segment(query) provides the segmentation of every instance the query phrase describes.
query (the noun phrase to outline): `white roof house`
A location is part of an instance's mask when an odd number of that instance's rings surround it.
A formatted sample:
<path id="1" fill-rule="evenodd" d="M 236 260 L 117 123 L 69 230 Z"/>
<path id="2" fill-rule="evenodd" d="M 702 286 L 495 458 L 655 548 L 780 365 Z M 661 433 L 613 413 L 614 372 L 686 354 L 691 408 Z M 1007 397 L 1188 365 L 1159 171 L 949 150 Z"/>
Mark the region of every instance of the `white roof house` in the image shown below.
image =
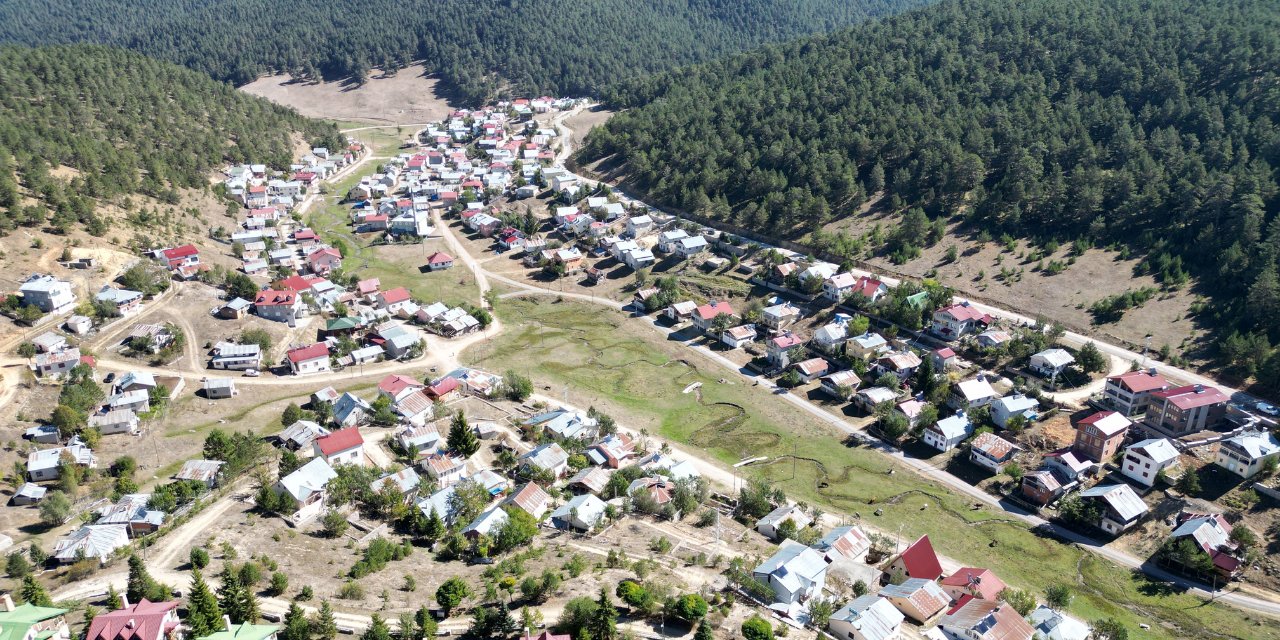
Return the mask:
<path id="1" fill-rule="evenodd" d="M 552 512 L 550 516 L 553 524 L 558 528 L 571 528 L 581 530 L 590 530 L 602 519 L 607 505 L 594 495 L 588 493 L 577 496 Z"/>
<path id="2" fill-rule="evenodd" d="M 960 413 L 941 420 L 925 429 L 921 440 L 927 445 L 941 451 L 951 450 L 973 433 L 974 427 L 964 413 Z"/>
<path id="3" fill-rule="evenodd" d="M 310 450 L 313 441 L 318 437 L 327 435 L 331 432 L 317 423 L 306 420 L 300 420 L 290 425 L 277 436 L 282 444 L 296 450 Z"/>
<path id="4" fill-rule="evenodd" d="M 1264 432 L 1252 432 L 1242 434 L 1223 441 L 1220 445 L 1216 461 L 1218 465 L 1243 478 L 1250 478 L 1262 470 L 1268 459 L 1280 458 L 1280 442 L 1274 435 Z"/>
<path id="5" fill-rule="evenodd" d="M 55 543 L 53 555 L 61 564 L 73 563 L 82 558 L 94 558 L 104 563 L 119 549 L 129 545 L 128 524 L 93 524 L 83 526 Z"/>
<path id="6" fill-rule="evenodd" d="M 825 585 L 825 581 L 828 565 L 822 554 L 808 547 L 788 540 L 776 553 L 753 570 L 753 578 L 773 588 L 776 601 L 789 605 L 805 600 L 812 596 L 821 594 Z"/>
<path id="7" fill-rule="evenodd" d="M 790 520 L 795 524 L 797 529 L 802 529 L 812 524 L 812 520 L 798 505 L 784 505 L 776 508 L 757 522 L 756 529 L 762 534 L 771 538 L 776 538 L 778 528 L 785 520 Z"/>
<path id="8" fill-rule="evenodd" d="M 301 504 L 306 504 L 312 500 L 315 495 L 322 494 L 329 481 L 337 477 L 337 473 L 333 469 L 323 458 L 317 457 L 280 480 L 279 484 L 282 489 Z"/>
<path id="9" fill-rule="evenodd" d="M 840 609 L 829 618 L 828 627 L 832 634 L 839 638 L 847 638 L 851 640 L 891 640 L 897 637 L 905 616 L 887 600 L 876 595 L 868 593 L 853 600 Z"/>
<path id="10" fill-rule="evenodd" d="M 1108 533 L 1117 534 L 1130 527 L 1148 512 L 1148 507 L 1128 484 L 1106 485 L 1101 484 L 1079 492 L 1082 498 L 1100 500 L 1107 506 L 1099 526 Z"/>
<path id="11" fill-rule="evenodd" d="M 1075 361 L 1073 356 L 1066 350 L 1059 348 L 1050 348 L 1031 356 L 1029 364 L 1030 368 L 1044 375 L 1051 375 L 1060 372 Z"/>
<path id="12" fill-rule="evenodd" d="M 1091 632 L 1089 626 L 1081 621 L 1041 604 L 1027 618 L 1033 628 L 1035 640 L 1087 640 Z"/>
<path id="13" fill-rule="evenodd" d="M 962 381 L 956 384 L 952 395 L 952 404 L 959 409 L 964 409 L 986 405 L 999 396 L 985 378 L 975 378 Z"/>
<path id="14" fill-rule="evenodd" d="M 1034 398 L 1019 394 L 994 399 L 991 405 L 991 413 L 992 421 L 1001 428 L 1007 428 L 1008 422 L 1014 416 L 1022 416 L 1028 423 L 1036 420 L 1039 402 Z"/>

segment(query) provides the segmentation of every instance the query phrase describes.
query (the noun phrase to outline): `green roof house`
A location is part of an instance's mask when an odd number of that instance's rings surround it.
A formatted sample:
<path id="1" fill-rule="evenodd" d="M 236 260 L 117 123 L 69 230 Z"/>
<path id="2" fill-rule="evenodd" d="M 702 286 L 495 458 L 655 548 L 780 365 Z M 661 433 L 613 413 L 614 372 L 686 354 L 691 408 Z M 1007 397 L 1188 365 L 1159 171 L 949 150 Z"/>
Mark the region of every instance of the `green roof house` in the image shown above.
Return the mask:
<path id="1" fill-rule="evenodd" d="M 198 640 L 275 640 L 280 627 L 275 625 L 238 624 L 230 624 L 229 619 L 224 617 L 226 624 L 224 629 L 204 637 Z"/>
<path id="2" fill-rule="evenodd" d="M 68 610 L 57 608 L 36 606 L 29 603 L 15 606 L 10 594 L 2 594 L 0 598 L 0 640 L 69 640 L 70 636 L 69 629 L 64 617 Z"/>

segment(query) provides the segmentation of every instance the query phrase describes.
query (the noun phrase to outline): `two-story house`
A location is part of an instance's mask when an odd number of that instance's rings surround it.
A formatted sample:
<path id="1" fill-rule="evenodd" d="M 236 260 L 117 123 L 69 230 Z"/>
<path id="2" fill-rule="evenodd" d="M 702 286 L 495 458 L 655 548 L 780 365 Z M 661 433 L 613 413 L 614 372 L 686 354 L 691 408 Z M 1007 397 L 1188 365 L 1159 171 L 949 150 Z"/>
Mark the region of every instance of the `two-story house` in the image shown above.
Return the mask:
<path id="1" fill-rule="evenodd" d="M 1122 414 L 1116 411 L 1099 411 L 1079 421 L 1073 449 L 1081 455 L 1095 462 L 1102 463 L 1111 459 L 1118 451 L 1125 438 L 1127 432 L 1132 423 Z"/>
<path id="2" fill-rule="evenodd" d="M 1149 405 L 1143 419 L 1143 425 L 1147 430 L 1172 438 L 1176 438 L 1198 432 L 1216 429 L 1224 421 L 1229 397 L 1216 388 L 1197 384 L 1168 389 L 1151 393 Z"/>
<path id="3" fill-rule="evenodd" d="M 1133 371 L 1107 378 L 1102 400 L 1104 404 L 1126 416 L 1140 415 L 1145 413 L 1149 404 L 1151 393 L 1169 389 L 1169 383 L 1153 369 L 1140 371 Z"/>

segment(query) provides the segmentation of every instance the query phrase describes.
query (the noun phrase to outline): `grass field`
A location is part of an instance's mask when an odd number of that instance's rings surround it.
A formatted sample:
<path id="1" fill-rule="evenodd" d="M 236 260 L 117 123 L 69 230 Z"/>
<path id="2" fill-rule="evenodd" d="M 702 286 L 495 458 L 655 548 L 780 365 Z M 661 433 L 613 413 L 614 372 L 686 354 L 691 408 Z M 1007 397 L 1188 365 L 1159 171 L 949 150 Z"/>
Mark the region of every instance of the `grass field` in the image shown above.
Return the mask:
<path id="1" fill-rule="evenodd" d="M 1054 581 L 1072 583 L 1077 594 L 1070 611 L 1087 620 L 1114 616 L 1129 627 L 1132 638 L 1280 638 L 1280 626 L 1157 584 L 1077 548 L 1037 536 L 1026 525 L 990 508 L 973 508 L 972 502 L 868 449 L 847 447 L 835 431 L 758 387 L 752 387 L 691 350 L 670 341 L 622 314 L 585 305 L 544 298 L 540 300 L 504 299 L 496 309 L 506 328 L 501 335 L 464 353 L 463 361 L 494 371 L 515 370 L 531 376 L 541 391 L 558 398 L 566 393 L 571 404 L 598 406 L 625 424 L 699 448 L 717 460 L 730 464 L 747 456 L 768 455 L 773 464 L 744 468 L 744 473 L 762 476 L 784 487 L 790 496 L 867 522 L 869 526 L 910 539 L 928 533 L 939 552 L 968 565 L 991 568 L 1012 586 L 1039 592 Z M 692 382 L 702 382 L 701 395 L 681 393 Z M 1151 624 L 1152 630 L 1139 630 L 1139 623 Z"/>
<path id="2" fill-rule="evenodd" d="M 427 256 L 436 251 L 450 251 L 441 238 L 429 238 L 421 243 L 393 245 L 369 245 L 376 233 L 356 234 L 350 224 L 350 206 L 339 202 L 336 197 L 328 197 L 316 203 L 306 222 L 327 241 L 338 239 L 347 245 L 350 255 L 344 255 L 345 270 L 358 272 L 361 279 L 378 277 L 384 290 L 400 286 L 406 287 L 415 298 L 429 303 L 438 300 L 453 305 L 466 301 L 477 302 L 478 296 L 473 273 L 460 261 L 448 271 L 425 273 L 410 265 L 425 263 Z M 371 164 L 366 172 L 358 172 L 329 187 L 331 195 L 344 195 L 364 176 L 375 171 L 375 166 Z"/>

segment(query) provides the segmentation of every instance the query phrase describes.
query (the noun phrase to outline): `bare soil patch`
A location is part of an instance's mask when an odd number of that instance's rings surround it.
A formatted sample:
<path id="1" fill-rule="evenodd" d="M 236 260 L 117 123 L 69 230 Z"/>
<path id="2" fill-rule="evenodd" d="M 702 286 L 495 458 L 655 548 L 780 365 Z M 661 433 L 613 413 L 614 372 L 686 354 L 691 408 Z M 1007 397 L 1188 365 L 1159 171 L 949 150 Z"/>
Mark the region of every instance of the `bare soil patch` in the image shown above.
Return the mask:
<path id="1" fill-rule="evenodd" d="M 349 79 L 318 83 L 295 81 L 288 75 L 266 76 L 240 88 L 244 91 L 295 109 L 305 116 L 338 120 L 368 122 L 376 124 L 425 123 L 443 119 L 453 108 L 441 94 L 438 87 L 438 79 L 427 76 L 421 65 L 414 65 L 387 77 L 376 70 L 364 85 L 358 86 Z"/>

